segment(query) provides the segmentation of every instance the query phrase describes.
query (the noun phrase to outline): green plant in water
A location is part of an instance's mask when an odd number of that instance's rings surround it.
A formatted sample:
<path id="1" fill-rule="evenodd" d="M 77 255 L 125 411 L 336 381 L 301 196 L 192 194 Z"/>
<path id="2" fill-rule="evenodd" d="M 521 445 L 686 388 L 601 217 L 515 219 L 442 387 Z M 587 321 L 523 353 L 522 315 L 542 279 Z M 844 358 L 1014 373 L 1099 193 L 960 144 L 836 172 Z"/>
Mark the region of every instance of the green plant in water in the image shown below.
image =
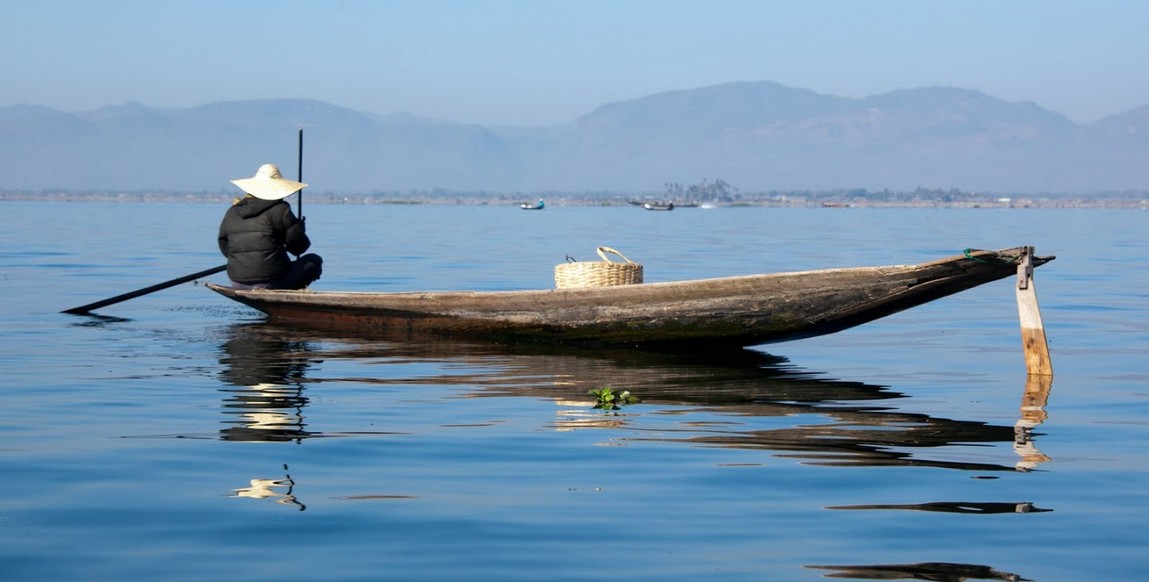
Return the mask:
<path id="1" fill-rule="evenodd" d="M 641 402 L 638 398 L 633 396 L 629 391 L 614 392 L 610 387 L 601 387 L 603 388 L 591 389 L 588 393 L 596 398 L 597 402 L 593 408 L 607 410 L 617 410 L 623 405 Z"/>

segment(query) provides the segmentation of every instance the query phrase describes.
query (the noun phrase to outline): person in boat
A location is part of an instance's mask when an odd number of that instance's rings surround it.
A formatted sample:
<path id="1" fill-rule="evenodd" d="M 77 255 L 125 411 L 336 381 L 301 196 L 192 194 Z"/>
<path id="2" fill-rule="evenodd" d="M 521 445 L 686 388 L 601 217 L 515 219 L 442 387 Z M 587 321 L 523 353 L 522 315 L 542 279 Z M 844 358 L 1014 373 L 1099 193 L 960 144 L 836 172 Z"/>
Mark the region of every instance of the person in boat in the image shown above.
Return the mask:
<path id="1" fill-rule="evenodd" d="M 322 258 L 314 253 L 304 254 L 312 245 L 306 233 L 304 220 L 295 216 L 285 198 L 307 186 L 307 184 L 283 178 L 277 166 L 273 164 L 263 164 L 252 178 L 231 180 L 247 195 L 237 199 L 227 211 L 220 225 L 218 237 L 219 249 L 227 259 L 227 273 L 233 287 L 243 289 L 261 288 L 278 289 L 303 289 L 320 278 L 322 271 Z M 299 257 L 293 261 L 289 254 Z"/>

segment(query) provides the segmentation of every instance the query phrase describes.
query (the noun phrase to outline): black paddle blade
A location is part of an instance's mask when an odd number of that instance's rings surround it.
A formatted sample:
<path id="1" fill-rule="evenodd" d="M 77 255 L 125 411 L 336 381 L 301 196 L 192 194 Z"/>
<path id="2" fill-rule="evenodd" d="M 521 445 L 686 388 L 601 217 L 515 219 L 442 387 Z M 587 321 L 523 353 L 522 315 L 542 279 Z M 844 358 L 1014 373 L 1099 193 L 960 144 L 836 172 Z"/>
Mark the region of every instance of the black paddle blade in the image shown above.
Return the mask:
<path id="1" fill-rule="evenodd" d="M 165 289 L 184 283 L 224 271 L 227 267 L 226 264 L 168 281 L 81 306 L 61 311 L 61 313 L 79 315 L 87 315 L 93 310 Z"/>

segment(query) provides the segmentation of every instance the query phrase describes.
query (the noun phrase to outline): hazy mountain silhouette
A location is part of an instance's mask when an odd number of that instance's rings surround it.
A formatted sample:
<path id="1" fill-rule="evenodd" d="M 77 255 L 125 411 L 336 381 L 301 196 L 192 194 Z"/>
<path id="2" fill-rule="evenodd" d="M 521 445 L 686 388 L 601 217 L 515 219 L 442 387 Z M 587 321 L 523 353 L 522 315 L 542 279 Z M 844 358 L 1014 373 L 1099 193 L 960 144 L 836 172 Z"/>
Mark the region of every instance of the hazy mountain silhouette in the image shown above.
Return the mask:
<path id="1" fill-rule="evenodd" d="M 972 90 L 936 87 L 901 90 L 862 99 L 842 98 L 767 82 L 749 82 L 662 93 L 602 106 L 568 124 L 537 128 L 490 128 L 403 115 L 377 116 L 317 101 L 292 99 L 223 102 L 183 109 L 155 108 L 133 102 L 72 114 L 32 105 L 0 108 L 0 187 L 10 189 L 232 191 L 229 179 L 250 176 L 261 163 L 276 161 L 290 178 L 296 176 L 296 130 L 305 129 L 304 176 L 314 192 L 361 193 L 440 189 L 466 191 L 574 191 L 657 192 L 668 182 L 693 183 L 721 178 L 744 192 L 797 189 L 858 188 L 904 190 L 918 187 L 1018 193 L 1087 193 L 1144 189 L 1149 182 L 1149 106 L 1082 126 L 1032 103 L 1009 103 Z"/>

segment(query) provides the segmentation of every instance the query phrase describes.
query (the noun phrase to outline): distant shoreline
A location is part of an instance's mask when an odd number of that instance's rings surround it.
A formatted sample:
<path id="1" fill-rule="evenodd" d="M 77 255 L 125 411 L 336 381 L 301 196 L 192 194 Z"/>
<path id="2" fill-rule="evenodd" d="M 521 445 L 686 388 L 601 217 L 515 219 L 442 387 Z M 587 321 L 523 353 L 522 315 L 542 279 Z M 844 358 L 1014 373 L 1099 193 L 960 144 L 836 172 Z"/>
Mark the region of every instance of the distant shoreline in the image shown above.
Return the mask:
<path id="1" fill-rule="evenodd" d="M 1019 195 L 1007 197 L 991 195 L 931 192 L 893 193 L 887 192 L 844 195 L 839 192 L 815 192 L 740 194 L 729 200 L 707 201 L 673 200 L 676 208 L 686 210 L 698 207 L 765 207 L 788 208 L 998 208 L 1149 209 L 1149 192 L 1084 195 Z M 605 193 L 528 193 L 503 194 L 482 193 L 436 193 L 430 194 L 339 194 L 307 193 L 306 204 L 494 206 L 518 207 L 523 202 L 544 198 L 548 207 L 631 207 L 636 202 L 664 202 L 670 200 L 656 195 L 629 195 Z M 0 192 L 0 201 L 177 203 L 229 204 L 236 197 L 233 193 L 119 192 L 15 192 Z"/>

